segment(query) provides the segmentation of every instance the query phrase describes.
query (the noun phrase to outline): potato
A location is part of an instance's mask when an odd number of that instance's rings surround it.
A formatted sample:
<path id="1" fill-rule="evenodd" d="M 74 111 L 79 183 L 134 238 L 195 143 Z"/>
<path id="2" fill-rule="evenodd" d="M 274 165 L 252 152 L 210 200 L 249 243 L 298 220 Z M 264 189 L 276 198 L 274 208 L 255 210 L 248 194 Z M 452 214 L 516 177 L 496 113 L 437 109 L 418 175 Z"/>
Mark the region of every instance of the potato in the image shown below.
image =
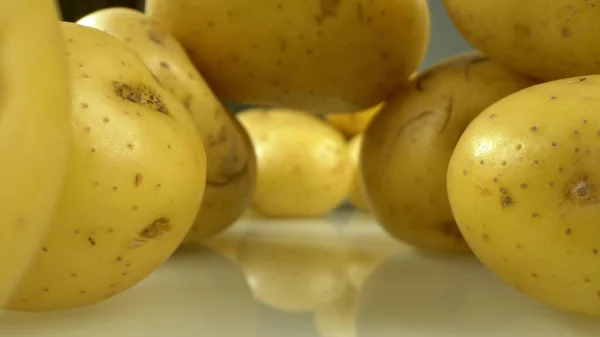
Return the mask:
<path id="1" fill-rule="evenodd" d="M 565 0 L 557 1 L 535 0 L 524 1 L 514 0 L 503 1 L 501 6 L 496 6 L 494 1 L 466 0 L 444 0 L 450 16 L 462 35 L 475 47 L 493 59 L 523 73 L 546 80 L 553 80 L 568 77 L 600 73 L 600 43 L 600 5 L 594 0 Z"/>
<path id="2" fill-rule="evenodd" d="M 40 241 L 49 224 L 65 180 L 69 142 L 69 94 L 65 45 L 60 34 L 56 7 L 51 1 L 32 0 L 28 1 L 0 1 L 0 71 L 2 82 L 0 116 L 0 153 L 2 160 L 0 173 L 0 307 L 5 302 L 39 248 Z"/>
<path id="3" fill-rule="evenodd" d="M 211 236 L 223 230 L 236 221 L 250 204 L 255 183 L 256 169 L 255 157 L 249 138 L 235 117 L 223 107 L 191 62 L 183 48 L 175 38 L 159 24 L 142 13 L 131 9 L 123 8 L 110 8 L 95 12 L 79 20 L 78 23 L 100 29 L 123 40 L 140 55 L 145 63 L 164 87 L 172 92 L 186 107 L 192 116 L 197 127 L 204 140 L 207 158 L 207 177 L 206 188 L 201 208 L 188 238 L 196 240 Z"/>
<path id="4" fill-rule="evenodd" d="M 268 0 L 255 3 L 244 0 L 148 0 L 145 5 L 148 15 L 163 23 L 188 50 L 193 61 L 220 98 L 238 102 L 291 108 L 316 112 L 335 112 L 358 111 L 371 107 L 382 101 L 399 86 L 406 83 L 409 76 L 419 65 L 427 49 L 430 31 L 430 20 L 427 0 L 387 1 L 383 0 L 359 1 L 322 0 L 318 1 L 294 0 L 290 1 Z"/>
<path id="5" fill-rule="evenodd" d="M 380 104 L 362 111 L 353 113 L 334 113 L 325 115 L 325 119 L 334 127 L 341 132 L 347 137 L 351 138 L 363 133 L 366 128 L 376 113 L 380 111 L 384 104 L 385 103 L 380 103 Z"/>
<path id="6" fill-rule="evenodd" d="M 351 187 L 353 170 L 349 158 L 346 142 L 342 135 L 323 121 L 314 116 L 293 110 L 279 109 L 264 110 L 260 109 L 250 109 L 239 114 L 238 118 L 249 134 L 255 148 L 258 169 L 256 190 L 253 199 L 253 207 L 263 215 L 279 217 L 312 217 L 321 216 L 333 210 L 346 198 Z"/>
<path id="7" fill-rule="evenodd" d="M 44 311 L 71 308 L 90 304 L 110 297 L 136 284 L 163 263 L 177 247 L 191 226 L 201 203 L 206 177 L 206 162 L 202 141 L 184 107 L 156 82 L 139 57 L 122 42 L 98 30 L 69 23 L 62 23 L 62 30 L 67 46 L 72 86 L 72 133 L 75 137 L 64 193 L 48 232 L 29 271 L 12 296 L 8 309 L 24 311 Z"/>
<path id="8" fill-rule="evenodd" d="M 238 245 L 238 263 L 246 275 L 255 298 L 262 303 L 282 311 L 300 313 L 311 312 L 334 300 L 345 291 L 347 282 L 347 268 L 349 256 L 348 246 L 332 223 L 324 219 L 310 220 L 268 220 L 256 221 L 249 225 L 247 232 Z"/>
<path id="9" fill-rule="evenodd" d="M 557 80 L 529 88 L 501 100 L 484 111 L 467 129 L 457 145 L 448 169 L 448 193 L 453 212 L 463 235 L 479 259 L 488 267 L 513 286 L 532 297 L 559 308 L 591 315 L 600 315 L 600 272 L 597 267 L 600 247 L 597 220 L 600 215 L 599 197 L 600 175 L 598 168 L 600 149 L 597 144 L 600 133 L 600 117 L 597 113 L 600 103 L 600 75 Z"/>
<path id="10" fill-rule="evenodd" d="M 360 152 L 362 144 L 362 134 L 359 134 L 350 141 L 348 145 L 349 156 L 354 172 L 354 176 L 352 186 L 348 197 L 348 201 L 355 207 L 364 211 L 368 211 L 369 207 L 366 198 L 364 194 L 364 189 L 360 180 L 360 169 L 359 164 Z"/>
<path id="11" fill-rule="evenodd" d="M 449 160 L 455 145 L 467 125 L 482 111 L 496 101 L 514 92 L 534 84 L 533 80 L 505 68 L 476 52 L 467 52 L 443 61 L 417 76 L 406 90 L 402 90 L 389 100 L 385 107 L 374 119 L 364 134 L 360 165 L 363 183 L 369 205 L 379 223 L 393 236 L 423 250 L 454 253 L 470 252 L 455 224 L 446 193 L 446 173 Z"/>

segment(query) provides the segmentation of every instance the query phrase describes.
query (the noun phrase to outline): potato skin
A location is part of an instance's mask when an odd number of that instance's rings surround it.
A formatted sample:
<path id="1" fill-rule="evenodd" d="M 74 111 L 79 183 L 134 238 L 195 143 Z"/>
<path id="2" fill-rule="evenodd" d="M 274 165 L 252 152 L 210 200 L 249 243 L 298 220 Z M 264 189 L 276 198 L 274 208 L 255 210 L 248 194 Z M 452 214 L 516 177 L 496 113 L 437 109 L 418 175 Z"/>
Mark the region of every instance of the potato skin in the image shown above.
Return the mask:
<path id="1" fill-rule="evenodd" d="M 446 173 L 449 160 L 455 145 L 463 131 L 473 118 L 494 102 L 505 96 L 535 83 L 531 79 L 500 66 L 477 52 L 469 52 L 447 59 L 418 75 L 405 90 L 399 92 L 387 102 L 386 106 L 373 120 L 363 135 L 363 144 L 360 162 L 362 178 L 368 202 L 376 218 L 386 231 L 397 238 L 424 250 L 444 252 L 470 252 L 454 222 L 446 193 Z"/>
<path id="2" fill-rule="evenodd" d="M 377 0 L 327 0 L 293 1 L 267 0 L 252 3 L 245 0 L 150 0 L 145 4 L 148 15 L 165 25 L 186 48 L 195 64 L 221 99 L 238 102 L 281 107 L 325 113 L 359 111 L 373 106 L 382 101 L 399 86 L 406 83 L 409 76 L 419 65 L 423 58 L 429 41 L 430 27 L 429 9 L 426 0 L 403 0 L 399 1 Z"/>
<path id="3" fill-rule="evenodd" d="M 2 160 L 0 174 L 0 308 L 8 300 L 12 291 L 38 252 L 40 242 L 49 225 L 65 181 L 70 137 L 70 100 L 65 47 L 57 21 L 57 9 L 53 1 L 39 0 L 23 1 L 0 1 L 0 72 L 2 80 L 0 114 L 0 153 Z"/>
<path id="4" fill-rule="evenodd" d="M 206 161 L 201 140 L 188 113 L 180 103 L 157 83 L 139 57 L 122 42 L 98 30 L 70 23 L 62 23 L 62 32 L 66 41 L 72 86 L 72 100 L 71 131 L 74 138 L 65 189 L 47 234 L 28 272 L 13 294 L 7 308 L 22 311 L 45 311 L 71 308 L 86 305 L 106 299 L 127 289 L 146 277 L 169 257 L 187 233 L 200 206 L 206 180 Z"/>
<path id="5" fill-rule="evenodd" d="M 364 188 L 360 185 L 362 184 L 360 176 L 360 168 L 359 164 L 361 147 L 362 147 L 362 133 L 349 140 L 348 147 L 350 161 L 353 167 L 354 173 L 352 187 L 348 196 L 348 201 L 354 206 L 359 209 L 364 211 L 368 211 L 369 207 L 365 194 Z"/>
<path id="6" fill-rule="evenodd" d="M 335 128 L 349 138 L 352 138 L 364 132 L 370 122 L 376 114 L 378 112 L 382 109 L 384 103 L 382 102 L 375 106 L 362 111 L 351 113 L 333 113 L 325 115 L 325 119 Z"/>
<path id="7" fill-rule="evenodd" d="M 276 217 L 313 217 L 322 216 L 331 211 L 345 199 L 351 187 L 353 170 L 348 155 L 347 143 L 341 134 L 325 122 L 316 117 L 296 110 L 278 109 L 250 109 L 239 114 L 238 119 L 250 135 L 257 157 L 257 184 L 252 204 L 255 210 L 264 215 Z"/>
<path id="8" fill-rule="evenodd" d="M 462 35 L 475 47 L 493 59 L 525 74 L 546 80 L 552 80 L 569 77 L 600 73 L 600 19 L 600 4 L 595 1 L 567 0 L 556 1 L 538 0 L 521 1 L 517 0 L 505 0 L 500 7 L 493 1 L 467 0 L 444 0 L 450 16 Z"/>
<path id="9" fill-rule="evenodd" d="M 600 174 L 598 168 L 600 149 L 598 145 L 600 118 L 597 112 L 600 107 L 600 76 L 587 76 L 549 82 L 532 87 L 507 97 L 488 108 L 472 123 L 461 138 L 452 157 L 448 171 L 448 193 L 453 212 L 463 235 L 479 259 L 489 268 L 514 287 L 535 298 L 559 308 L 595 316 L 600 315 L 600 271 L 597 266 L 600 255 L 600 243 L 597 220 L 600 216 Z"/>
<path id="10" fill-rule="evenodd" d="M 213 235 L 227 228 L 236 221 L 250 205 L 256 178 L 256 165 L 254 153 L 248 136 L 235 117 L 217 99 L 210 88 L 191 62 L 184 49 L 172 35 L 157 22 L 138 11 L 126 8 L 108 8 L 90 14 L 80 19 L 78 23 L 100 29 L 124 41 L 139 54 L 145 63 L 164 87 L 172 92 L 189 111 L 204 141 L 207 158 L 207 183 L 202 205 L 187 240 L 199 240 Z"/>

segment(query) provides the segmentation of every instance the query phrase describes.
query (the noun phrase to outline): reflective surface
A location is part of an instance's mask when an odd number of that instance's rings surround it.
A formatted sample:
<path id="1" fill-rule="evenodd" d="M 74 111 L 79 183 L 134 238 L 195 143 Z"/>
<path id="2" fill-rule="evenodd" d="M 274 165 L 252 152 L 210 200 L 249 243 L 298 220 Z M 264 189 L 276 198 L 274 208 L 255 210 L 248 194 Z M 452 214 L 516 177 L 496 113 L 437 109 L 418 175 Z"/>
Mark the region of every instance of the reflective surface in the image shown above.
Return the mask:
<path id="1" fill-rule="evenodd" d="M 234 227 L 201 246 L 179 250 L 164 266 L 143 282 L 120 296 L 86 308 L 44 314 L 0 313 L 0 336 L 87 337 L 105 336 L 296 337 L 425 337 L 576 336 L 591 337 L 600 335 L 600 320 L 565 314 L 531 300 L 504 284 L 470 256 L 456 257 L 424 255 L 386 236 L 368 214 L 351 211 L 339 211 L 326 219 L 294 220 L 265 220 L 249 214 Z"/>

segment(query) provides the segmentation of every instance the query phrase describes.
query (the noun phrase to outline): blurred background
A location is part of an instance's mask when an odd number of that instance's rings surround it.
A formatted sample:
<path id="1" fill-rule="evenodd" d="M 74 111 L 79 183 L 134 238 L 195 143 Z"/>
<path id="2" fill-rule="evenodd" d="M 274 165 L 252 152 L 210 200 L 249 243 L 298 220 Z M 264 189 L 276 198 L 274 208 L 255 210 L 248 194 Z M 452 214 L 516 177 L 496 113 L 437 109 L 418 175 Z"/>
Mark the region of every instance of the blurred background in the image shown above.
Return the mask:
<path id="1" fill-rule="evenodd" d="M 419 69 L 425 68 L 441 59 L 451 56 L 458 53 L 472 49 L 472 48 L 460 35 L 452 23 L 446 11 L 442 0 L 429 0 L 432 24 L 432 33 L 428 53 Z M 103 8 L 112 7 L 128 7 L 143 10 L 145 1 L 141 0 L 59 0 L 62 13 L 63 20 L 73 22 L 86 15 L 92 12 Z M 233 111 L 238 111 L 248 107 L 243 105 L 229 102 L 224 103 Z"/>

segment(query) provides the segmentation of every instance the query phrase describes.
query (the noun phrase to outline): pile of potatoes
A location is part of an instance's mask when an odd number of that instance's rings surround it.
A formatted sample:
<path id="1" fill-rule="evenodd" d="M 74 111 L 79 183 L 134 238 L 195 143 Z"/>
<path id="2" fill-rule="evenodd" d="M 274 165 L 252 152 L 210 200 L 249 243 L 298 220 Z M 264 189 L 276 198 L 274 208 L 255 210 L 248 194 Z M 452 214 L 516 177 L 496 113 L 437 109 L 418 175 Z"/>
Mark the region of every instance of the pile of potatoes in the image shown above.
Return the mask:
<path id="1" fill-rule="evenodd" d="M 140 282 L 168 259 L 180 245 L 204 240 L 230 227 L 250 206 L 264 217 L 324 217 L 346 201 L 371 215 L 391 236 L 424 251 L 453 254 L 471 253 L 508 283 L 532 297 L 559 308 L 589 315 L 600 315 L 600 272 L 596 269 L 600 240 L 595 221 L 600 215 L 600 97 L 600 4 L 593 0 L 527 1 L 508 0 L 496 8 L 490 1 L 443 0 L 457 29 L 477 50 L 456 55 L 417 72 L 429 45 L 430 20 L 427 0 L 375 1 L 288 1 L 268 0 L 258 3 L 235 0 L 147 0 L 145 13 L 126 8 L 110 8 L 91 13 L 75 23 L 60 22 L 52 0 L 26 0 L 0 3 L 0 73 L 2 77 L 0 151 L 6 159 L 1 169 L 0 220 L 0 305 L 8 310 L 45 311 L 79 307 L 110 298 Z M 260 105 L 234 116 L 221 101 Z"/>

